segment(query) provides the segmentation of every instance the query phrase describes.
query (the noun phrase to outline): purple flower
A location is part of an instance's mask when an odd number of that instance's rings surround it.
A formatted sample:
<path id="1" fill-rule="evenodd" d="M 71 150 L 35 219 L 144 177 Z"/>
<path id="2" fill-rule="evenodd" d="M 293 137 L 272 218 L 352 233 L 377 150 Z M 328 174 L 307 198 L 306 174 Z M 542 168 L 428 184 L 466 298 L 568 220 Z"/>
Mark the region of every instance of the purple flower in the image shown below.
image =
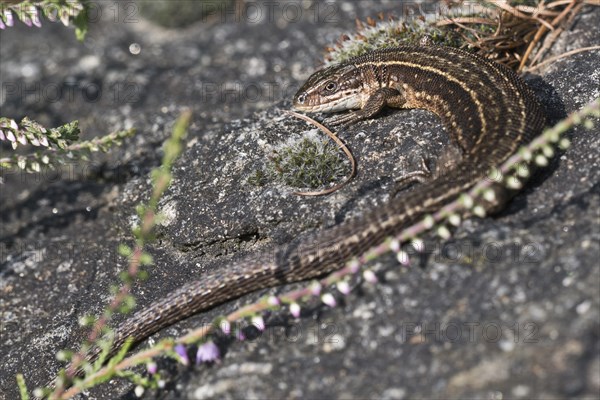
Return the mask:
<path id="1" fill-rule="evenodd" d="M 255 315 L 257 316 L 252 317 L 251 321 L 252 325 L 253 325 L 261 332 L 265 330 L 265 323 L 263 317 L 259 315 Z"/>
<path id="2" fill-rule="evenodd" d="M 378 282 L 378 279 L 376 275 L 370 270 L 366 270 L 363 272 L 363 276 L 366 281 L 370 283 L 374 284 Z"/>
<path id="3" fill-rule="evenodd" d="M 39 16 L 37 16 L 32 19 L 33 25 L 34 25 L 39 28 L 41 28 L 42 25 Z"/>
<path id="4" fill-rule="evenodd" d="M 175 346 L 175 352 L 180 356 L 180 360 L 182 364 L 187 365 L 189 365 L 189 360 L 185 346 L 183 344 L 179 344 Z"/>
<path id="5" fill-rule="evenodd" d="M 16 133 L 17 139 L 17 141 L 21 143 L 22 145 L 26 145 L 27 143 L 27 138 L 22 133 L 18 132 Z"/>
<path id="6" fill-rule="evenodd" d="M 337 288 L 342 294 L 347 295 L 351 292 L 351 290 L 350 286 L 347 281 L 341 281 L 337 283 Z"/>
<path id="7" fill-rule="evenodd" d="M 14 22 L 13 16 L 11 11 L 7 9 L 7 10 L 4 11 L 4 17 L 6 25 L 6 26 L 11 27 L 13 26 Z"/>
<path id="8" fill-rule="evenodd" d="M 300 304 L 293 302 L 295 303 L 290 304 L 290 312 L 294 318 L 298 318 L 300 317 L 301 309 L 299 305 Z"/>
<path id="9" fill-rule="evenodd" d="M 33 26 L 32 25 L 32 22 L 28 15 L 22 14 L 21 21 L 26 25 L 29 27 Z"/>
<path id="10" fill-rule="evenodd" d="M 410 258 L 407 252 L 401 250 L 395 254 L 398 262 L 402 265 L 405 266 L 409 266 L 410 264 Z"/>
<path id="11" fill-rule="evenodd" d="M 414 239 L 411 244 L 414 249 L 418 252 L 420 253 L 424 252 L 425 248 L 425 245 L 423 240 L 421 239 Z"/>
<path id="12" fill-rule="evenodd" d="M 69 26 L 70 19 L 68 10 L 64 9 L 61 9 L 60 11 L 60 15 L 59 17 L 64 26 Z"/>
<path id="13" fill-rule="evenodd" d="M 355 259 L 354 259 L 349 262 L 348 267 L 349 267 L 351 272 L 353 273 L 357 273 L 358 272 L 360 268 L 360 264 L 359 260 Z"/>
<path id="14" fill-rule="evenodd" d="M 41 23 L 40 17 L 37 8 L 34 6 L 32 6 L 28 8 L 29 16 L 30 16 L 33 24 L 34 25 L 39 28 L 40 27 L 42 26 Z"/>
<path id="15" fill-rule="evenodd" d="M 333 295 L 329 293 L 325 293 L 321 298 L 322 302 L 332 308 L 336 306 L 337 304 L 337 303 Z"/>
<path id="16" fill-rule="evenodd" d="M 157 366 L 156 362 L 152 361 L 151 361 L 147 363 L 147 369 L 150 374 L 153 375 L 157 373 Z"/>
<path id="17" fill-rule="evenodd" d="M 231 332 L 231 324 L 227 319 L 223 319 L 220 323 L 219 326 L 221 330 L 224 334 L 228 336 Z"/>
<path id="18" fill-rule="evenodd" d="M 208 341 L 198 347 L 198 350 L 196 356 L 196 363 L 197 365 L 202 363 L 218 361 L 220 357 L 220 352 L 218 347 L 212 341 Z"/>
<path id="19" fill-rule="evenodd" d="M 2 30 L 6 28 L 6 27 L 1 17 L 0 18 L 0 29 L 2 29 Z"/>
<path id="20" fill-rule="evenodd" d="M 47 137 L 43 136 L 40 139 L 40 144 L 45 147 L 48 147 L 49 145 L 49 143 Z"/>
<path id="21" fill-rule="evenodd" d="M 143 396 L 145 389 L 143 386 L 139 385 L 137 385 L 134 390 L 135 395 L 139 398 Z"/>
<path id="22" fill-rule="evenodd" d="M 314 282 L 310 287 L 311 292 L 314 296 L 318 296 L 321 292 L 322 287 L 320 283 L 318 282 Z"/>
<path id="23" fill-rule="evenodd" d="M 2 141 L 6 139 L 6 138 L 3 131 L 0 128 L 0 140 L 2 140 Z"/>
<path id="24" fill-rule="evenodd" d="M 267 301 L 268 301 L 268 304 L 272 306 L 279 306 L 280 304 L 280 299 L 275 296 L 270 296 Z"/>

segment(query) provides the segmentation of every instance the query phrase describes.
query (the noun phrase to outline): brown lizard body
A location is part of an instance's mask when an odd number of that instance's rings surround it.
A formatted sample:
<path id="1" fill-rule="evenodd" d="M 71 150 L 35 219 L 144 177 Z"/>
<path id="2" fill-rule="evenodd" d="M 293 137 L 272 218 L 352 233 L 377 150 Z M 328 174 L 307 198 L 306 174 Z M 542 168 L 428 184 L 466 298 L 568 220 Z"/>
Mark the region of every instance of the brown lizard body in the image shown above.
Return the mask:
<path id="1" fill-rule="evenodd" d="M 434 212 L 483 179 L 490 168 L 501 164 L 522 145 L 541 132 L 546 119 L 535 97 L 520 78 L 506 67 L 459 50 L 443 47 L 412 47 L 408 46 L 371 52 L 338 65 L 319 70 L 309 78 L 294 97 L 294 106 L 303 112 L 330 112 L 354 109 L 358 111 L 337 115 L 327 121 L 332 124 L 346 125 L 375 116 L 385 106 L 401 108 L 422 108 L 437 113 L 452 140 L 461 149 L 462 157 L 450 170 L 361 218 L 294 240 L 288 244 L 237 262 L 185 285 L 127 319 L 115 331 L 114 352 L 130 337 L 136 343 L 161 329 L 194 314 L 253 291 L 286 283 L 310 279 L 334 271 L 350 260 L 427 214 Z M 93 359 L 98 355 L 96 350 L 88 358 Z"/>

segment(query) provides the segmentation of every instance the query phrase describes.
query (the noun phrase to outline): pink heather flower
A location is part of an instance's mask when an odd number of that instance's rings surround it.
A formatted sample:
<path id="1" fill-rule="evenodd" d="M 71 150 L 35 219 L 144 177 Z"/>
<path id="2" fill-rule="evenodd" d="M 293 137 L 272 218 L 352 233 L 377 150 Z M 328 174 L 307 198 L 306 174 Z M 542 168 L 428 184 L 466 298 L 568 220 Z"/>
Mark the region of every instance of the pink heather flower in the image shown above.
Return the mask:
<path id="1" fill-rule="evenodd" d="M 329 293 L 325 293 L 321 298 L 322 302 L 332 308 L 336 306 L 337 304 L 337 303 L 333 295 Z"/>
<path id="2" fill-rule="evenodd" d="M 185 346 L 183 344 L 179 344 L 175 346 L 175 352 L 180 356 L 180 360 L 182 364 L 187 365 L 185 366 L 189 365 L 189 360 Z"/>
<path id="3" fill-rule="evenodd" d="M 22 145 L 26 145 L 27 143 L 27 138 L 22 134 L 18 132 L 16 134 L 18 142 L 22 144 Z"/>
<path id="4" fill-rule="evenodd" d="M 40 146 L 40 142 L 37 138 L 33 137 L 35 138 L 30 139 L 30 143 L 34 146 Z"/>
<path id="5" fill-rule="evenodd" d="M 416 251 L 421 253 L 425 251 L 425 244 L 423 240 L 421 239 L 414 239 L 411 244 L 412 246 Z"/>
<path id="6" fill-rule="evenodd" d="M 290 304 L 290 312 L 294 318 L 298 318 L 300 317 L 301 309 L 299 305 L 300 304 L 293 302 L 295 303 Z"/>
<path id="7" fill-rule="evenodd" d="M 4 134 L 3 130 L 0 129 L 0 141 L 2 141 L 6 140 L 6 138 Z"/>
<path id="8" fill-rule="evenodd" d="M 447 227 L 443 225 L 439 227 L 438 226 L 437 232 L 438 236 L 445 240 L 449 239 L 451 235 L 451 233 Z"/>
<path id="9" fill-rule="evenodd" d="M 157 366 L 156 362 L 152 361 L 151 361 L 147 363 L 147 369 L 150 374 L 153 375 L 157 373 Z"/>
<path id="10" fill-rule="evenodd" d="M 136 397 L 141 398 L 143 396 L 145 389 L 143 386 L 139 385 L 137 385 L 134 390 Z"/>
<path id="11" fill-rule="evenodd" d="M 10 122 L 10 128 L 16 131 L 17 129 L 18 131 L 18 126 L 16 122 L 15 121 L 11 119 Z"/>
<path id="12" fill-rule="evenodd" d="M 231 332 L 231 325 L 229 321 L 225 319 L 223 319 L 220 323 L 219 325 L 221 330 L 224 334 L 228 336 Z"/>
<path id="13" fill-rule="evenodd" d="M 40 139 L 40 144 L 45 147 L 48 147 L 49 145 L 49 143 L 47 137 L 43 136 Z"/>
<path id="14" fill-rule="evenodd" d="M 12 131 L 7 131 L 6 136 L 7 139 L 12 142 L 16 142 L 16 139 Z"/>
<path id="15" fill-rule="evenodd" d="M 60 15 L 59 17 L 64 26 L 69 26 L 70 18 L 68 10 L 62 9 L 61 9 L 59 13 Z"/>
<path id="16" fill-rule="evenodd" d="M 14 25 L 14 21 L 12 13 L 10 10 L 6 9 L 4 12 L 4 18 L 6 25 L 6 26 L 11 27 Z"/>
<path id="17" fill-rule="evenodd" d="M 280 299 L 275 296 L 270 296 L 267 301 L 268 301 L 268 304 L 272 306 L 279 306 L 280 304 Z"/>
<path id="18" fill-rule="evenodd" d="M 347 281 L 341 281 L 337 283 L 337 288 L 342 294 L 347 295 L 349 294 L 351 290 L 350 286 Z"/>
<path id="19" fill-rule="evenodd" d="M 22 22 L 29 27 L 33 26 L 32 25 L 32 22 L 28 15 L 24 14 L 22 14 L 21 22 Z"/>
<path id="20" fill-rule="evenodd" d="M 407 252 L 406 252 L 402 250 L 396 254 L 396 257 L 399 263 L 404 266 L 409 266 L 410 264 L 410 258 Z"/>
<path id="21" fill-rule="evenodd" d="M 310 288 L 311 292 L 314 296 L 318 296 L 321 292 L 322 287 L 320 283 L 318 282 L 313 283 Z"/>
<path id="22" fill-rule="evenodd" d="M 28 12 L 33 24 L 34 25 L 39 28 L 40 27 L 42 26 L 41 23 L 40 17 L 37 9 L 35 6 L 31 6 L 30 8 L 29 6 Z"/>
<path id="23" fill-rule="evenodd" d="M 265 323 L 263 317 L 259 315 L 255 316 L 253 316 L 251 320 L 252 325 L 253 325 L 261 332 L 265 330 Z"/>
<path id="24" fill-rule="evenodd" d="M 198 350 L 196 356 L 196 364 L 198 365 L 202 363 L 209 362 L 213 362 L 219 360 L 220 356 L 220 352 L 218 347 L 212 341 L 208 341 L 198 347 Z"/>
<path id="25" fill-rule="evenodd" d="M 352 259 L 348 264 L 348 266 L 350 270 L 352 273 L 356 273 L 359 271 L 360 267 L 360 262 L 356 259 Z"/>
<path id="26" fill-rule="evenodd" d="M 6 28 L 6 27 L 1 17 L 0 19 L 0 29 L 2 29 L 2 30 Z"/>
<path id="27" fill-rule="evenodd" d="M 378 282 L 378 279 L 376 275 L 370 270 L 366 270 L 363 272 L 363 276 L 366 281 L 370 283 L 374 284 Z"/>

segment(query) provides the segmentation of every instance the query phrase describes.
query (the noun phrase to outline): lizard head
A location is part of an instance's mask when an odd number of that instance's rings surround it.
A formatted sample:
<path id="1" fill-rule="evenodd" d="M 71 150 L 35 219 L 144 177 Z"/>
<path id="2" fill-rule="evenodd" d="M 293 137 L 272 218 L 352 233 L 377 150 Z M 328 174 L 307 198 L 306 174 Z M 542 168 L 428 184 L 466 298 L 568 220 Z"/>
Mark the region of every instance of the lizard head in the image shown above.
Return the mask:
<path id="1" fill-rule="evenodd" d="M 320 70 L 311 75 L 294 96 L 293 105 L 297 110 L 308 112 L 331 112 L 342 111 L 361 108 L 362 104 L 362 96 L 360 95 L 362 87 L 361 83 L 359 70 L 352 65 L 335 65 Z"/>

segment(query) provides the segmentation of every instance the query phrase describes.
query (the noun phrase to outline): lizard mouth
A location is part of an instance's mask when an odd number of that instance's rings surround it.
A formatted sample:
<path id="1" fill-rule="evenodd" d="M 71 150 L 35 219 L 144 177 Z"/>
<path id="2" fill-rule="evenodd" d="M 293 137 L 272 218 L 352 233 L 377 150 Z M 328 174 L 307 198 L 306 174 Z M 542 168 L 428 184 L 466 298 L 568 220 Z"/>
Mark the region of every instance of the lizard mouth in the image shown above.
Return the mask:
<path id="1" fill-rule="evenodd" d="M 293 107 L 299 111 L 312 112 L 325 112 L 325 113 L 342 111 L 360 108 L 361 104 L 360 100 L 355 96 L 347 96 L 321 103 L 313 103 L 307 100 L 307 96 L 304 92 L 295 96 L 293 103 Z"/>

